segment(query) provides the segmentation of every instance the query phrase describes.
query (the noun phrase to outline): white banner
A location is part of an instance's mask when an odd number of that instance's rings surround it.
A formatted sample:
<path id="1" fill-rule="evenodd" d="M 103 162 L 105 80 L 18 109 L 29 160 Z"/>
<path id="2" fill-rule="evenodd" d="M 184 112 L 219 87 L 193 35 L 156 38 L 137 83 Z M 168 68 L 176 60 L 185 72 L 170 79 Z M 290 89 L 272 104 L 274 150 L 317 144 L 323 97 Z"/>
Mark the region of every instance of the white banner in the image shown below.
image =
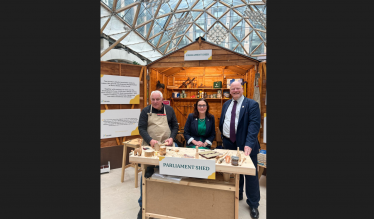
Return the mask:
<path id="1" fill-rule="evenodd" d="M 212 60 L 212 50 L 185 50 L 184 53 L 184 59 L 185 61 L 192 60 Z"/>
<path id="2" fill-rule="evenodd" d="M 175 157 L 165 157 L 159 156 L 159 166 L 160 174 L 191 177 L 198 178 L 211 179 L 215 179 L 215 159 L 206 160 L 204 159 L 179 158 Z"/>
<path id="3" fill-rule="evenodd" d="M 101 104 L 139 104 L 140 99 L 139 84 L 139 77 L 113 76 L 115 75 L 101 75 Z"/>
<path id="4" fill-rule="evenodd" d="M 101 139 L 119 137 L 135 135 L 139 135 L 138 126 L 138 122 L 140 114 L 140 109 L 120 109 L 116 110 L 101 110 Z"/>

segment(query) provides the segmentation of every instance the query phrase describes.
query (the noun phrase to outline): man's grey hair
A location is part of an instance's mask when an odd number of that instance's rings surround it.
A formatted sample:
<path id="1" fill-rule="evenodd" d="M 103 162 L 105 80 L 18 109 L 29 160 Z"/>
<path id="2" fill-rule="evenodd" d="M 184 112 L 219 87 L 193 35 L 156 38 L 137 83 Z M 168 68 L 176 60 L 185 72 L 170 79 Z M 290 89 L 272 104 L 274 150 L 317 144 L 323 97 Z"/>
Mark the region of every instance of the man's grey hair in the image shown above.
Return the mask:
<path id="1" fill-rule="evenodd" d="M 152 91 L 150 96 L 152 96 L 152 94 L 156 93 L 160 94 L 161 98 L 163 98 L 163 97 L 162 93 L 158 90 L 154 90 L 156 91 Z"/>

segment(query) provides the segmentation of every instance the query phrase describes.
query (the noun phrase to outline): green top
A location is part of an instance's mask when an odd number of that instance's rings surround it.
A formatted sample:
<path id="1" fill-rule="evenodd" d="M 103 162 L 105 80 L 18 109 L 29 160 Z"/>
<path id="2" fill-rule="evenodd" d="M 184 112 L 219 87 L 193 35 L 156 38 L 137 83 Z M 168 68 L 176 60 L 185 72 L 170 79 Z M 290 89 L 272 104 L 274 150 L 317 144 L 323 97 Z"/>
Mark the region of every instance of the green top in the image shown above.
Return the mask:
<path id="1" fill-rule="evenodd" d="M 200 136 L 206 135 L 205 134 L 206 130 L 206 127 L 205 118 L 203 119 L 199 119 L 198 122 L 198 135 Z M 207 147 L 199 147 L 199 149 L 210 149 Z M 197 146 L 186 146 L 189 148 L 194 148 Z M 199 140 L 195 139 L 195 140 L 200 141 L 202 140 L 201 136 L 200 138 Z"/>
<path id="2" fill-rule="evenodd" d="M 205 135 L 206 129 L 206 127 L 205 118 L 203 119 L 199 119 L 198 122 L 198 135 L 200 136 L 202 136 Z M 200 138 L 199 142 L 200 141 L 203 139 L 200 137 Z"/>

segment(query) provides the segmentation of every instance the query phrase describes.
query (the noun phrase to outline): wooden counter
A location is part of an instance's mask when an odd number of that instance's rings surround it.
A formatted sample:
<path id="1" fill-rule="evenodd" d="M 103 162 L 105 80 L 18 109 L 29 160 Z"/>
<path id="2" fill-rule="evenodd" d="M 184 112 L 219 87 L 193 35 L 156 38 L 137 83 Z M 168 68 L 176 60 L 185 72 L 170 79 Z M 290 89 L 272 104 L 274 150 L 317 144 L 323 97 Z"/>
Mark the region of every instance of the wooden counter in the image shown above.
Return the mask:
<path id="1" fill-rule="evenodd" d="M 143 196 L 142 201 L 143 219 L 152 217 L 153 218 L 193 219 L 204 219 L 209 218 L 222 219 L 233 218 L 238 219 L 239 193 L 239 174 L 255 175 L 255 168 L 249 156 L 245 156 L 241 150 L 242 156 L 246 158 L 242 166 L 233 166 L 224 162 L 221 164 L 216 163 L 216 179 L 182 178 L 181 182 L 172 182 L 153 178 L 145 179 L 144 177 L 145 169 L 150 165 L 159 165 L 159 160 L 158 156 L 148 157 L 144 157 L 144 149 L 141 156 L 135 156 L 131 154 L 129 158 L 130 162 L 142 164 L 142 175 L 143 179 L 142 188 Z M 189 148 L 167 147 L 167 153 L 165 157 L 178 157 L 186 154 L 191 156 L 195 154 L 195 149 Z M 227 152 L 228 155 L 236 155 L 237 151 L 230 150 L 216 149 L 215 151 L 223 154 Z M 233 174 L 229 182 L 224 182 L 222 174 Z M 177 148 L 180 152 L 174 152 Z M 204 159 L 200 155 L 200 159 Z"/>

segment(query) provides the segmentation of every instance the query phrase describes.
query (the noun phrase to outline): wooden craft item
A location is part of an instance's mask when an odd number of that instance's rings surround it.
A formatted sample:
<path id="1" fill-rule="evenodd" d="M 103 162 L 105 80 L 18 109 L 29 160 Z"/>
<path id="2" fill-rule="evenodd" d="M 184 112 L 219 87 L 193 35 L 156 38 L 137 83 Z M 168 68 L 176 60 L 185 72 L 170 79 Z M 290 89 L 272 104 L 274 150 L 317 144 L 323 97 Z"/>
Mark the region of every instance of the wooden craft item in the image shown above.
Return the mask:
<path id="1" fill-rule="evenodd" d="M 224 160 L 225 158 L 221 158 L 218 162 L 220 165 Z"/>
<path id="2" fill-rule="evenodd" d="M 219 156 L 219 153 L 215 151 L 203 151 L 205 152 L 200 152 L 199 155 L 207 159 L 215 158 L 215 157 Z"/>
<path id="3" fill-rule="evenodd" d="M 195 159 L 199 159 L 198 146 L 195 146 L 196 150 L 195 157 Z"/>
<path id="4" fill-rule="evenodd" d="M 155 151 L 152 149 L 147 149 L 149 150 L 144 150 L 144 156 L 147 157 L 153 157 Z"/>
<path id="5" fill-rule="evenodd" d="M 167 155 L 166 154 L 166 146 L 160 146 L 160 148 L 159 152 L 161 156 Z"/>
<path id="6" fill-rule="evenodd" d="M 240 161 L 241 159 L 241 154 L 239 150 L 239 147 L 237 147 L 237 155 L 236 155 L 239 159 Z"/>
<path id="7" fill-rule="evenodd" d="M 245 157 L 242 162 L 241 162 L 239 166 L 241 166 L 244 162 L 246 159 Z"/>
<path id="8" fill-rule="evenodd" d="M 230 163 L 231 157 L 228 155 L 226 155 L 225 159 L 226 163 Z"/>
<path id="9" fill-rule="evenodd" d="M 139 156 L 143 155 L 142 154 L 142 147 L 138 147 L 140 148 L 136 148 L 134 151 L 134 155 Z"/>
<path id="10" fill-rule="evenodd" d="M 223 173 L 223 178 L 225 182 L 229 182 L 230 180 L 230 173 Z"/>
<path id="11" fill-rule="evenodd" d="M 185 155 L 182 157 L 187 158 L 194 158 L 194 157 L 187 154 L 183 154 Z"/>

